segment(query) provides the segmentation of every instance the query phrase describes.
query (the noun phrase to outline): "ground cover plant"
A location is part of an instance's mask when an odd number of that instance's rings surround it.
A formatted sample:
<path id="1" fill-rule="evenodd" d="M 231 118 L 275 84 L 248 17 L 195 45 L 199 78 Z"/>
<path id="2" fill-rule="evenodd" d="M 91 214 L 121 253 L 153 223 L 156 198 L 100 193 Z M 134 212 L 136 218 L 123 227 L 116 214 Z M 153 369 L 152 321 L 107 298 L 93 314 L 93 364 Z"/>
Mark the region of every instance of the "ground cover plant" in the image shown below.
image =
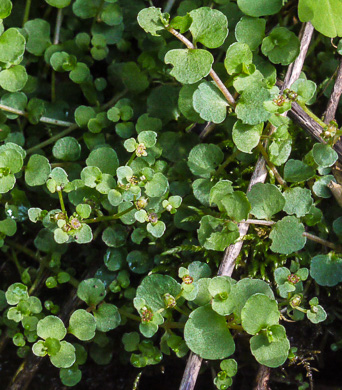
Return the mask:
<path id="1" fill-rule="evenodd" d="M 314 389 L 314 385 L 337 386 L 342 380 L 334 365 L 342 362 L 338 351 L 342 345 L 341 327 L 342 237 L 342 188 L 340 135 L 342 79 L 341 3 L 337 0 L 187 0 L 183 1 L 103 0 L 0 0 L 0 244 L 2 257 L 0 279 L 2 383 L 7 390 L 40 388 L 47 383 L 55 389 L 112 388 L 133 389 L 160 388 L 157 380 L 148 385 L 143 380 L 163 369 L 167 378 L 174 376 L 180 389 L 207 388 L 230 389 Z M 203 374 L 196 379 L 202 364 Z"/>

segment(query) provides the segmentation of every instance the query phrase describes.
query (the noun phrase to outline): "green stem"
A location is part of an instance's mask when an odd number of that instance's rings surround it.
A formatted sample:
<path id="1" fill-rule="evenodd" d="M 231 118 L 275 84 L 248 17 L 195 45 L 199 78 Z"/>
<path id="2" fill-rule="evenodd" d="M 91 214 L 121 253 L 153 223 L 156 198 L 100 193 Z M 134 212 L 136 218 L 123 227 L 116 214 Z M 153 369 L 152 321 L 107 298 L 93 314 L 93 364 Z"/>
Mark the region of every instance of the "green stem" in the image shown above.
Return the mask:
<path id="1" fill-rule="evenodd" d="M 60 190 L 57 191 L 58 194 L 61 207 L 61 209 L 66 218 L 67 218 L 67 213 L 65 207 L 62 191 Z"/>
<path id="2" fill-rule="evenodd" d="M 114 215 L 108 216 L 101 216 L 89 219 L 84 220 L 81 222 L 88 224 L 101 222 L 110 221 L 118 219 L 129 212 L 135 209 L 135 205 L 132 205 L 131 207 L 121 212 Z"/>
<path id="3" fill-rule="evenodd" d="M 230 163 L 234 161 L 239 153 L 239 152 L 240 151 L 236 150 L 218 167 L 214 175 L 217 176 L 219 176 L 225 169 Z"/>
<path id="4" fill-rule="evenodd" d="M 277 169 L 274 164 L 270 161 L 269 157 L 262 143 L 260 142 L 259 141 L 258 148 L 258 149 L 262 155 L 265 161 L 269 167 L 280 185 L 286 188 L 287 187 L 287 183 L 286 182 L 280 175 Z"/>
<path id="5" fill-rule="evenodd" d="M 136 156 L 136 154 L 137 153 L 133 152 L 130 158 L 126 164 L 126 166 L 129 166 L 134 160 Z"/>
<path id="6" fill-rule="evenodd" d="M 19 263 L 17 256 L 14 250 L 12 250 L 12 254 L 11 258 L 15 265 L 18 271 L 20 276 L 21 276 L 23 269 Z"/>
<path id="7" fill-rule="evenodd" d="M 29 17 L 29 16 L 31 5 L 32 0 L 26 0 L 25 11 L 24 10 L 23 25 L 24 27 L 24 24 L 28 21 Z"/>
<path id="8" fill-rule="evenodd" d="M 183 310 L 177 306 L 174 306 L 173 309 L 177 311 L 183 315 L 187 317 L 189 317 L 189 314 L 187 313 Z"/>
<path id="9" fill-rule="evenodd" d="M 51 78 L 51 101 L 54 102 L 55 102 L 56 98 L 56 87 L 55 89 L 56 83 L 56 75 L 55 70 L 52 69 Z"/>
<path id="10" fill-rule="evenodd" d="M 318 117 L 310 110 L 308 109 L 304 103 L 301 103 L 297 102 L 307 115 L 308 115 L 322 127 L 322 128 L 326 128 L 327 125 Z"/>
<path id="11" fill-rule="evenodd" d="M 118 308 L 119 313 L 127 318 L 131 319 L 138 322 L 141 322 L 141 317 L 128 312 L 127 311 L 120 308 Z"/>

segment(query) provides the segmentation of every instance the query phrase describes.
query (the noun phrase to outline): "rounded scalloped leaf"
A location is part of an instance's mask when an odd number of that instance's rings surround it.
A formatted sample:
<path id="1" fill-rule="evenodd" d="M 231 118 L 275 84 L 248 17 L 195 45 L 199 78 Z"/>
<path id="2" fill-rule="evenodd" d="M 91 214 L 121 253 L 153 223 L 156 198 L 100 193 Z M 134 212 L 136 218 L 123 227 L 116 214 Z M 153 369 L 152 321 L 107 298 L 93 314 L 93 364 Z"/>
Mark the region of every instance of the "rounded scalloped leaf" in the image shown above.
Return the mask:
<path id="1" fill-rule="evenodd" d="M 72 366 L 75 362 L 76 360 L 75 347 L 70 343 L 65 341 L 61 341 L 61 347 L 59 351 L 54 355 L 50 356 L 50 360 L 53 365 L 58 368 L 68 368 Z"/>
<path id="2" fill-rule="evenodd" d="M 199 83 L 198 83 L 193 84 L 189 85 L 191 84 L 184 85 L 181 89 L 179 93 L 178 104 L 179 109 L 184 116 L 189 120 L 193 122 L 202 123 L 203 123 L 203 120 L 195 110 L 193 106 L 193 96 L 198 87 Z"/>
<path id="3" fill-rule="evenodd" d="M 190 152 L 188 159 L 188 165 L 191 171 L 194 175 L 199 176 L 206 178 L 210 178 L 211 174 L 214 173 L 219 164 L 223 161 L 224 155 L 220 148 L 216 145 L 212 144 L 201 144 L 195 146 Z"/>
<path id="4" fill-rule="evenodd" d="M 25 47 L 26 41 L 24 37 L 17 28 L 8 28 L 0 37 L 0 61 L 6 63 L 14 63 L 23 56 L 25 51 Z"/>
<path id="5" fill-rule="evenodd" d="M 280 314 L 278 309 L 278 305 L 276 301 L 271 299 L 267 296 L 263 294 L 258 293 L 251 296 L 246 302 L 242 309 L 241 314 L 242 325 L 245 331 L 250 334 L 254 335 L 260 331 L 270 326 L 275 325 L 279 323 Z"/>
<path id="6" fill-rule="evenodd" d="M 227 51 L 225 61 L 224 59 L 224 64 L 228 74 L 235 74 L 243 72 L 244 67 L 252 63 L 253 61 L 253 54 L 249 46 L 246 43 L 236 42 L 229 46 Z"/>
<path id="7" fill-rule="evenodd" d="M 331 167 L 337 160 L 338 159 L 338 155 L 336 151 L 332 149 L 332 147 L 326 144 L 318 143 L 316 144 L 315 144 L 312 150 L 313 159 L 318 166 L 323 168 L 327 167 Z"/>
<path id="8" fill-rule="evenodd" d="M 335 176 L 331 175 L 326 175 L 317 179 L 312 187 L 312 189 L 315 195 L 322 198 L 330 198 L 332 194 L 328 186 L 328 185 L 331 181 L 336 182 Z"/>
<path id="9" fill-rule="evenodd" d="M 232 218 L 234 221 L 239 222 L 242 220 L 247 219 L 251 208 L 250 204 L 245 193 L 241 191 L 236 191 L 231 194 L 226 195 L 221 201 L 221 203 L 226 211 L 228 216 Z"/>
<path id="10" fill-rule="evenodd" d="M 279 12 L 283 4 L 282 0 L 238 0 L 237 3 L 241 11 L 247 15 L 255 17 L 270 15 L 275 14 Z"/>
<path id="11" fill-rule="evenodd" d="M 148 253 L 137 250 L 133 250 L 128 254 L 126 259 L 129 267 L 132 272 L 139 274 L 145 274 L 152 268 L 153 264 L 153 258 L 151 258 L 148 254 Z"/>
<path id="12" fill-rule="evenodd" d="M 75 161 L 79 159 L 81 152 L 81 147 L 78 141 L 73 137 L 63 137 L 57 141 L 53 147 L 52 152 L 54 157 L 63 161 Z"/>
<path id="13" fill-rule="evenodd" d="M 311 22 L 315 29 L 322 34 L 327 36 L 331 38 L 338 36 L 342 36 L 342 3 L 338 0 L 322 0 L 318 1 L 314 0 L 300 0 L 298 7 L 298 13 L 299 19 L 303 22 Z"/>
<path id="14" fill-rule="evenodd" d="M 255 125 L 250 125 L 242 123 L 243 122 L 239 120 L 234 123 L 233 129 L 232 136 L 234 143 L 239 150 L 245 153 L 252 153 L 252 150 L 258 145 L 263 129 L 263 123 Z"/>
<path id="15" fill-rule="evenodd" d="M 167 179 L 162 173 L 158 172 L 154 174 L 152 180 L 148 182 L 145 186 L 146 195 L 150 197 L 160 197 L 164 195 L 167 191 L 169 188 L 169 184 Z"/>
<path id="16" fill-rule="evenodd" d="M 285 201 L 285 205 L 283 209 L 286 213 L 290 215 L 295 214 L 299 218 L 304 216 L 309 213 L 311 208 L 313 204 L 313 200 L 311 196 L 311 191 L 306 188 L 294 187 L 296 188 L 291 188 L 287 189 L 284 193 Z"/>
<path id="17" fill-rule="evenodd" d="M 111 304 L 104 303 L 99 306 L 97 310 L 93 312 L 95 318 L 96 324 L 96 329 L 101 332 L 107 332 L 114 329 L 121 324 L 121 317 L 119 313 L 118 309 L 115 305 Z"/>
<path id="18" fill-rule="evenodd" d="M 204 82 L 199 85 L 197 89 L 193 95 L 193 106 L 196 112 L 198 112 L 201 118 L 207 121 L 219 124 L 225 120 L 227 113 L 227 108 L 229 104 L 221 92 L 216 85 L 212 82 Z"/>
<path id="19" fill-rule="evenodd" d="M 44 318 L 38 322 L 37 327 L 37 335 L 43 339 L 52 338 L 54 338 L 58 340 L 62 340 L 65 336 L 67 332 L 63 322 L 60 318 L 52 315 L 49 315 Z"/>
<path id="20" fill-rule="evenodd" d="M 160 35 L 156 32 L 162 30 L 165 28 L 162 22 L 162 13 L 160 8 L 150 7 L 149 8 L 143 9 L 139 12 L 137 19 L 140 26 L 142 28 L 148 33 L 149 33 L 154 36 L 158 36 Z"/>
<path id="21" fill-rule="evenodd" d="M 229 314 L 233 312 L 239 319 L 241 316 L 241 311 L 245 304 L 248 299 L 253 295 L 258 293 L 263 294 L 271 299 L 274 299 L 274 294 L 272 290 L 268 284 L 264 280 L 245 278 L 233 285 L 230 293 L 228 299 L 227 306 L 229 303 Z"/>
<path id="22" fill-rule="evenodd" d="M 318 255 L 313 258 L 311 262 L 310 269 L 310 275 L 319 285 L 331 287 L 336 285 L 342 281 L 342 259 L 333 254 L 326 255 Z"/>
<path id="23" fill-rule="evenodd" d="M 69 321 L 69 325 L 68 332 L 71 333 L 81 341 L 86 341 L 91 339 L 95 336 L 96 324 L 94 316 L 90 313 L 83 309 L 79 309 L 72 313 Z"/>
<path id="24" fill-rule="evenodd" d="M 119 166 L 119 161 L 115 150 L 109 147 L 101 147 L 92 151 L 86 161 L 87 166 L 93 166 L 98 167 L 101 171 L 103 173 L 114 175 L 116 174 L 116 171 Z"/>
<path id="25" fill-rule="evenodd" d="M 304 247 L 306 242 L 306 237 L 302 236 L 305 231 L 304 225 L 294 216 L 285 217 L 274 225 L 271 232 L 269 236 L 272 241 L 272 244 L 270 248 L 274 253 L 289 254 L 298 251 Z"/>
<path id="26" fill-rule="evenodd" d="M 227 326 L 225 318 L 212 310 L 209 304 L 198 308 L 191 313 L 188 320 L 185 325 L 184 332 L 184 338 L 186 343 L 190 350 L 205 359 L 214 360 L 223 359 L 233 354 L 235 350 L 235 346 L 234 341 Z"/>
<path id="27" fill-rule="evenodd" d="M 294 61 L 298 55 L 300 51 L 300 43 L 298 37 L 291 31 L 284 27 L 275 27 L 268 36 L 264 38 L 262 43 L 261 50 L 264 55 L 268 57 L 271 62 L 275 64 L 288 65 Z"/>
<path id="28" fill-rule="evenodd" d="M 27 286 L 21 283 L 15 283 L 11 285 L 10 285 L 7 290 L 5 294 L 6 299 L 8 304 L 10 305 L 14 305 L 18 304 L 21 300 L 24 300 L 28 299 L 29 295 L 28 294 L 28 290 Z"/>
<path id="29" fill-rule="evenodd" d="M 27 76 L 26 69 L 21 65 L 15 65 L 0 72 L 0 86 L 4 89 L 10 92 L 16 92 L 21 90 L 25 85 L 28 79 L 28 74 Z"/>
<path id="30" fill-rule="evenodd" d="M 260 364 L 273 368 L 281 366 L 286 360 L 288 356 L 288 353 L 290 348 L 290 344 L 286 336 L 285 328 L 281 325 L 274 325 L 267 330 L 272 333 L 273 342 L 270 342 L 266 334 L 262 333 L 254 336 L 250 339 L 250 343 L 251 351 L 255 358 Z"/>
<path id="31" fill-rule="evenodd" d="M 237 24 L 235 30 L 235 35 L 238 42 L 245 43 L 249 46 L 252 51 L 257 49 L 261 43 L 265 35 L 266 19 L 260 19 L 247 16 L 243 16 Z"/>
<path id="32" fill-rule="evenodd" d="M 282 210 L 285 204 L 285 199 L 278 187 L 272 184 L 266 183 L 257 183 L 252 187 L 250 191 L 247 195 L 247 197 L 251 205 L 251 212 L 256 218 L 261 219 L 271 219 L 273 215 L 274 215 Z"/>
<path id="33" fill-rule="evenodd" d="M 104 283 L 99 279 L 95 278 L 91 278 L 82 281 L 79 285 L 77 289 L 77 296 L 86 303 L 90 306 L 96 305 L 102 301 L 106 295 L 106 291 Z"/>
<path id="34" fill-rule="evenodd" d="M 211 279 L 209 284 L 208 289 L 210 293 L 213 298 L 211 303 L 212 305 L 212 309 L 219 314 L 223 316 L 228 314 L 229 309 L 230 305 L 227 305 L 227 301 L 229 294 L 231 290 L 231 284 L 229 278 L 225 276 L 218 276 Z"/>
<path id="35" fill-rule="evenodd" d="M 315 175 L 315 171 L 314 167 L 310 166 L 299 160 L 298 160 L 291 159 L 286 162 L 284 169 L 284 179 L 289 182 L 300 182 L 308 180 L 314 176 Z"/>
<path id="36" fill-rule="evenodd" d="M 74 386 L 80 382 L 82 378 L 82 372 L 76 367 L 71 367 L 69 368 L 61 368 L 59 374 L 61 381 L 65 386 L 70 387 Z"/>
<path id="37" fill-rule="evenodd" d="M 27 164 L 25 171 L 25 179 L 26 183 L 30 186 L 37 186 L 45 184 L 51 172 L 51 167 L 47 158 L 41 155 L 36 154 L 31 156 Z"/>
<path id="38" fill-rule="evenodd" d="M 102 239 L 107 246 L 117 248 L 124 246 L 126 243 L 127 235 L 127 231 L 125 227 L 121 225 L 116 225 L 114 226 L 110 226 L 105 229 L 102 235 Z"/>
<path id="39" fill-rule="evenodd" d="M 145 300 L 147 306 L 151 308 L 154 311 L 165 308 L 165 302 L 164 295 L 169 294 L 175 297 L 180 294 L 181 290 L 181 285 L 174 279 L 167 275 L 163 275 L 153 274 L 144 278 L 140 285 L 137 289 L 136 296 L 137 298 L 141 298 Z"/>
<path id="40" fill-rule="evenodd" d="M 241 95 L 239 99 L 238 103 L 236 107 L 236 115 L 243 123 L 252 125 L 256 125 L 260 123 L 268 120 L 271 115 L 263 106 L 263 102 L 270 100 L 270 94 L 269 90 L 257 84 L 254 84 L 245 89 Z"/>
<path id="41" fill-rule="evenodd" d="M 180 83 L 185 84 L 193 84 L 199 81 L 204 77 L 208 75 L 211 69 L 214 59 L 212 55 L 208 51 L 200 49 L 174 49 L 167 52 L 164 59 L 165 63 L 173 65 L 173 69 L 169 73 L 176 78 Z"/>
<path id="42" fill-rule="evenodd" d="M 12 2 L 9 0 L 2 0 L 0 6 L 0 18 L 3 19 L 7 18 L 11 13 L 12 9 Z"/>
<path id="43" fill-rule="evenodd" d="M 189 29 L 193 37 L 194 43 L 199 42 L 208 48 L 217 48 L 223 44 L 228 34 L 228 22 L 227 18 L 221 11 L 207 7 L 203 7 L 190 11 L 192 22 Z"/>

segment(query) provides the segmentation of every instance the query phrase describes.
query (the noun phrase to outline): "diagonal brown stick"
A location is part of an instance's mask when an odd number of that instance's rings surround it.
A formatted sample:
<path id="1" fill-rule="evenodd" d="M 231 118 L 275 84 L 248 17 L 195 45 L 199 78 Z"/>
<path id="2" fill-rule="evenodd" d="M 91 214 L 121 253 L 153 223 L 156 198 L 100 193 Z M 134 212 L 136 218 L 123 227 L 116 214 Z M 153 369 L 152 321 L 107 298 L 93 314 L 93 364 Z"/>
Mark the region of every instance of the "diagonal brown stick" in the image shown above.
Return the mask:
<path id="1" fill-rule="evenodd" d="M 328 103 L 327 108 L 324 115 L 324 122 L 328 124 L 331 121 L 335 118 L 336 111 L 339 103 L 342 92 L 342 59 L 341 59 L 335 83 L 330 97 Z"/>
<path id="2" fill-rule="evenodd" d="M 229 246 L 226 250 L 217 275 L 224 275 L 231 276 L 235 266 L 235 261 L 241 250 L 243 243 L 242 239 L 247 233 L 249 225 L 245 223 L 239 223 L 240 241 L 234 244 Z M 189 356 L 187 363 L 179 389 L 180 390 L 193 390 L 195 386 L 197 378 L 201 365 L 202 359 L 192 352 Z M 311 39 L 313 31 L 311 23 L 307 23 L 303 25 L 303 32 L 301 42 L 301 55 L 297 58 L 292 67 L 288 69 L 287 73 L 295 74 L 297 79 L 301 71 Z M 267 175 L 267 171 L 264 158 L 263 157 L 259 157 L 248 187 L 249 192 L 254 184 L 265 182 Z M 290 75 L 286 74 L 285 80 L 292 83 L 287 85 L 284 81 L 283 89 L 287 88 L 296 80 Z"/>

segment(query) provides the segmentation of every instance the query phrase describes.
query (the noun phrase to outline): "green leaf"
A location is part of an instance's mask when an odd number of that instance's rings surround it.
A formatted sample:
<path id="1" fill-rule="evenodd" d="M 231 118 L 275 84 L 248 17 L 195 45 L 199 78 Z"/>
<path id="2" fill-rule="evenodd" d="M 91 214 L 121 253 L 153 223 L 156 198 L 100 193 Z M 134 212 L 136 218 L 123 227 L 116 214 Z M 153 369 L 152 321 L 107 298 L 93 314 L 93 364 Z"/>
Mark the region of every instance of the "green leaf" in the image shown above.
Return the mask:
<path id="1" fill-rule="evenodd" d="M 238 0 L 237 3 L 242 12 L 247 15 L 256 17 L 276 14 L 279 12 L 282 6 L 282 0 Z"/>
<path id="2" fill-rule="evenodd" d="M 279 367 L 286 361 L 290 347 L 290 344 L 286 336 L 285 328 L 281 325 L 274 325 L 265 332 L 259 334 L 254 336 L 250 339 L 250 343 L 251 351 L 254 356 L 259 363 L 272 368 Z M 269 336 L 268 338 L 267 331 Z"/>
<path id="3" fill-rule="evenodd" d="M 204 82 L 199 85 L 197 89 L 193 95 L 193 106 L 196 112 L 198 112 L 201 118 L 207 121 L 210 121 L 214 123 L 219 123 L 223 122 L 226 117 L 227 113 L 227 106 L 229 105 L 227 101 L 218 88 L 213 82 Z"/>
<path id="4" fill-rule="evenodd" d="M 256 50 L 261 43 L 265 35 L 266 19 L 259 19 L 246 16 L 243 16 L 237 24 L 235 30 L 235 35 L 238 42 L 248 44 L 248 45 L 252 51 Z"/>
<path id="5" fill-rule="evenodd" d="M 245 124 L 240 120 L 235 122 L 233 127 L 233 131 L 232 135 L 234 143 L 239 150 L 245 153 L 252 153 L 252 150 L 258 145 L 263 129 L 263 123 L 256 125 L 251 125 Z"/>
<path id="6" fill-rule="evenodd" d="M 242 122 L 246 124 L 255 125 L 268 120 L 271 115 L 268 111 L 266 111 L 263 105 L 264 101 L 270 100 L 270 92 L 265 88 L 259 85 L 252 85 L 244 90 L 240 97 L 240 98 L 236 107 L 236 113 L 239 120 L 240 118 Z"/>
<path id="7" fill-rule="evenodd" d="M 54 338 L 58 340 L 62 340 L 65 336 L 67 332 L 63 322 L 60 318 L 52 315 L 49 315 L 39 321 L 37 325 L 37 335 L 43 339 L 45 340 L 49 338 Z"/>
<path id="8" fill-rule="evenodd" d="M 96 117 L 96 113 L 94 109 L 91 107 L 81 105 L 76 108 L 74 116 L 75 116 L 75 120 L 78 126 L 81 127 L 86 127 L 90 119 L 92 119 Z"/>
<path id="9" fill-rule="evenodd" d="M 69 368 L 61 368 L 59 373 L 61 381 L 64 385 L 68 387 L 72 387 L 79 383 L 81 381 L 82 377 L 82 372 L 76 367 L 73 366 Z"/>
<path id="10" fill-rule="evenodd" d="M 152 268 L 153 263 L 151 258 L 144 252 L 137 250 L 135 250 L 130 252 L 127 256 L 126 260 L 131 271 L 138 274 L 146 274 L 146 272 Z"/>
<path id="11" fill-rule="evenodd" d="M 284 179 L 289 182 L 300 182 L 308 180 L 314 176 L 315 175 L 315 171 L 314 167 L 310 166 L 299 160 L 295 160 L 291 159 L 286 162 L 284 169 Z"/>
<path id="12" fill-rule="evenodd" d="M 318 166 L 323 168 L 327 167 L 331 167 L 337 160 L 338 159 L 338 155 L 336 151 L 332 149 L 332 147 L 326 144 L 318 143 L 316 144 L 315 144 L 312 150 L 313 159 Z"/>
<path id="13" fill-rule="evenodd" d="M 155 174 L 154 173 L 152 180 L 150 181 L 145 185 L 146 195 L 150 197 L 161 197 L 168 191 L 169 185 L 167 178 L 161 173 L 159 172 Z"/>
<path id="14" fill-rule="evenodd" d="M 218 10 L 207 7 L 201 7 L 190 12 L 190 15 L 193 21 L 190 27 L 190 31 L 193 37 L 194 43 L 200 42 L 205 46 L 209 48 L 217 48 L 223 44 L 228 34 L 228 24 L 227 17 L 223 13 Z"/>
<path id="15" fill-rule="evenodd" d="M 70 316 L 68 332 L 71 333 L 81 341 L 86 341 L 92 339 L 95 335 L 96 325 L 94 316 L 90 313 L 83 309 L 78 309 Z"/>
<path id="16" fill-rule="evenodd" d="M 315 29 L 322 34 L 331 38 L 338 36 L 342 36 L 342 3 L 338 0 L 323 0 L 319 1 L 311 0 L 300 0 L 298 7 L 298 13 L 299 19 L 303 22 L 311 22 Z"/>
<path id="17" fill-rule="evenodd" d="M 54 7 L 59 8 L 64 8 L 68 6 L 71 2 L 71 0 L 45 0 L 48 4 Z"/>
<path id="18" fill-rule="evenodd" d="M 162 237 L 166 229 L 166 227 L 165 223 L 161 221 L 157 221 L 156 223 L 148 223 L 146 229 L 147 227 L 147 231 L 155 237 L 158 238 Z"/>
<path id="19" fill-rule="evenodd" d="M 157 133 L 153 131 L 141 131 L 138 136 L 137 139 L 139 143 L 144 143 L 144 144 L 147 148 L 151 148 L 154 146 L 155 146 L 157 139 Z"/>
<path id="20" fill-rule="evenodd" d="M 180 82 L 184 84 L 193 84 L 199 81 L 204 77 L 208 75 L 211 69 L 214 59 L 212 55 L 208 51 L 200 49 L 175 49 L 167 52 L 164 59 L 164 63 L 173 65 L 173 68 L 170 73 L 173 76 Z"/>
<path id="21" fill-rule="evenodd" d="M 123 20 L 123 15 L 122 10 L 119 4 L 105 4 L 102 11 L 100 15 L 101 20 L 105 23 L 110 26 L 116 26 L 121 24 Z"/>
<path id="22" fill-rule="evenodd" d="M 205 359 L 212 360 L 223 359 L 233 354 L 235 350 L 235 345 L 232 337 L 226 325 L 226 321 L 224 317 L 219 315 L 211 309 L 210 305 L 206 305 L 198 308 L 193 311 L 185 325 L 184 332 L 184 338 L 186 343 L 190 350 Z"/>
<path id="23" fill-rule="evenodd" d="M 29 296 L 28 294 L 28 290 L 27 286 L 21 283 L 15 283 L 11 285 L 10 285 L 7 290 L 5 294 L 6 299 L 8 304 L 11 305 L 17 305 L 20 301 L 25 300 L 27 300 Z"/>
<path id="24" fill-rule="evenodd" d="M 342 281 L 342 259 L 333 253 L 329 253 L 328 255 L 317 255 L 312 258 L 310 268 L 310 275 L 319 285 L 331 287 L 336 285 Z"/>
<path id="25" fill-rule="evenodd" d="M 304 104 L 308 103 L 314 96 L 317 88 L 316 84 L 313 81 L 304 79 L 297 79 L 291 86 L 291 90 L 297 93 L 298 94 L 297 101 Z"/>
<path id="26" fill-rule="evenodd" d="M 213 182 L 209 179 L 204 179 L 200 178 L 195 180 L 192 185 L 193 189 L 193 193 L 196 199 L 202 204 L 207 207 L 210 205 L 209 202 L 209 195 L 211 190 L 213 186 Z"/>
<path id="27" fill-rule="evenodd" d="M 9 172 L 3 171 L 2 174 L 6 176 L 6 174 L 11 173 L 16 173 L 20 171 L 23 165 L 23 159 L 21 155 L 16 149 L 9 148 L 5 148 L 1 150 L 0 151 L 0 168 L 7 168 Z M 4 147 L 5 147 L 9 144 L 5 144 Z"/>
<path id="28" fill-rule="evenodd" d="M 119 161 L 115 150 L 109 147 L 101 147 L 92 151 L 89 156 L 86 160 L 86 164 L 89 166 L 94 166 L 100 168 L 101 172 L 106 174 L 115 175 L 116 171 L 119 166 Z"/>
<path id="29" fill-rule="evenodd" d="M 171 27 L 180 31 L 181 34 L 183 34 L 187 31 L 188 31 L 191 25 L 192 21 L 191 15 L 187 14 L 183 16 L 177 16 L 171 20 L 170 24 L 170 28 Z"/>
<path id="30" fill-rule="evenodd" d="M 193 96 L 199 85 L 199 83 L 194 83 L 196 84 L 187 85 L 183 85 L 179 93 L 178 104 L 179 109 L 184 116 L 189 120 L 193 122 L 202 123 L 203 121 L 201 117 L 199 115 L 195 110 L 193 106 Z"/>
<path id="31" fill-rule="evenodd" d="M 11 13 L 12 7 L 12 2 L 9 0 L 2 0 L 0 6 L 0 18 L 3 19 L 7 18 Z"/>
<path id="32" fill-rule="evenodd" d="M 121 317 L 119 313 L 118 309 L 114 304 L 102 303 L 94 313 L 96 324 L 96 329 L 101 332 L 107 332 L 114 329 L 120 325 L 121 321 Z"/>
<path id="33" fill-rule="evenodd" d="M 236 191 L 228 195 L 221 200 L 221 203 L 226 211 L 228 216 L 232 218 L 234 221 L 239 222 L 242 220 L 247 219 L 251 208 L 250 204 L 247 198 L 246 194 L 241 191 Z"/>
<path id="34" fill-rule="evenodd" d="M 212 144 L 201 144 L 194 147 L 190 152 L 188 159 L 188 165 L 191 171 L 194 175 L 203 177 L 208 179 L 214 173 L 219 164 L 223 161 L 224 155 L 220 148 L 216 145 Z"/>
<path id="35" fill-rule="evenodd" d="M 16 92 L 22 89 L 25 85 L 28 79 L 27 75 L 26 70 L 23 66 L 19 65 L 15 65 L 0 72 L 0 86 L 4 89 L 10 92 Z M 1 35 L 0 38 L 1 40 Z"/>
<path id="36" fill-rule="evenodd" d="M 293 216 L 287 216 L 281 220 L 276 223 L 273 227 L 269 237 L 271 238 L 272 242 L 270 249 L 275 253 L 288 254 L 298 251 L 304 247 L 306 242 L 306 237 L 303 236 L 305 229 L 303 224 L 299 222 L 297 218 Z"/>
<path id="37" fill-rule="evenodd" d="M 69 73 L 69 77 L 74 83 L 79 84 L 86 82 L 90 75 L 90 71 L 88 67 L 85 63 L 79 62 L 78 62 L 73 70 Z"/>
<path id="38" fill-rule="evenodd" d="M 81 147 L 78 141 L 73 137 L 63 137 L 56 142 L 52 150 L 53 155 L 54 157 L 63 161 L 76 161 L 79 159 L 81 152 Z"/>
<path id="39" fill-rule="evenodd" d="M 278 305 L 276 301 L 263 294 L 258 293 L 251 296 L 246 302 L 242 309 L 241 314 L 242 325 L 245 331 L 250 334 L 253 335 L 270 326 L 275 325 L 279 323 L 280 314 L 278 309 Z"/>
<path id="40" fill-rule="evenodd" d="M 253 59 L 253 55 L 251 50 L 246 43 L 236 42 L 229 46 L 227 51 L 225 61 L 224 59 L 224 64 L 228 74 L 235 74 L 240 73 L 244 71 L 248 65 L 252 64 Z"/>
<path id="41" fill-rule="evenodd" d="M 211 304 L 214 311 L 223 316 L 227 315 L 231 306 L 227 305 L 228 299 L 229 294 L 231 290 L 231 283 L 228 277 L 224 276 L 218 276 L 211 279 L 209 283 L 208 289 L 210 293 L 213 298 Z"/>
<path id="42" fill-rule="evenodd" d="M 312 188 L 314 194 L 321 198 L 330 198 L 332 194 L 331 193 L 330 188 L 329 190 L 328 185 L 331 181 L 336 182 L 336 180 L 333 175 L 327 175 L 321 177 L 316 180 Z"/>
<path id="43" fill-rule="evenodd" d="M 261 219 L 271 219 L 273 215 L 274 215 L 282 210 L 285 204 L 285 200 L 279 189 L 275 185 L 271 184 L 257 183 L 251 188 L 250 192 L 247 193 L 247 197 L 251 205 L 251 212 L 256 218 Z"/>
<path id="44" fill-rule="evenodd" d="M 50 356 L 50 360 L 53 365 L 58 368 L 68 368 L 72 366 L 76 360 L 75 348 L 72 344 L 65 341 L 61 341 L 61 347 L 59 351 L 54 355 Z"/>
<path id="45" fill-rule="evenodd" d="M 154 36 L 159 36 L 158 31 L 163 30 L 164 30 L 165 27 L 162 21 L 163 14 L 162 13 L 160 8 L 151 7 L 141 10 L 139 13 L 137 19 L 140 26 L 141 27 L 148 33 L 149 33 Z"/>
<path id="46" fill-rule="evenodd" d="M 165 294 L 169 294 L 175 297 L 179 295 L 181 291 L 181 285 L 174 279 L 170 276 L 166 275 L 155 274 L 151 274 L 144 278 L 138 288 L 137 287 L 136 297 L 141 298 L 145 300 L 147 306 L 151 308 L 154 312 L 165 308 Z"/>
<path id="47" fill-rule="evenodd" d="M 104 231 L 102 235 L 102 239 L 105 243 L 107 246 L 117 248 L 124 246 L 126 243 L 127 234 L 127 230 L 121 225 L 117 225 L 112 227 L 107 227 Z"/>
<path id="48" fill-rule="evenodd" d="M 90 306 L 94 306 L 101 302 L 104 298 L 106 294 L 105 286 L 101 280 L 96 278 L 87 279 L 82 281 L 79 285 L 77 289 L 77 296 L 86 303 Z"/>
<path id="49" fill-rule="evenodd" d="M 17 224 L 15 220 L 11 218 L 8 218 L 0 222 L 0 232 L 6 235 L 7 236 L 12 236 L 16 233 L 17 229 Z"/>
<path id="50" fill-rule="evenodd" d="M 28 162 L 27 166 L 25 170 L 25 179 L 26 183 L 30 186 L 37 186 L 45 184 L 51 172 L 51 167 L 47 158 L 41 155 L 36 155 L 31 156 Z"/>
<path id="51" fill-rule="evenodd" d="M 234 191 L 233 189 L 232 182 L 228 180 L 221 180 L 215 184 L 211 189 L 210 191 L 209 202 L 211 206 L 214 202 L 221 210 L 222 205 L 221 201 L 225 196 L 230 194 Z"/>
<path id="52" fill-rule="evenodd" d="M 50 36 L 50 24 L 46 21 L 42 19 L 34 19 L 26 22 L 23 28 L 26 30 L 28 37 L 26 45 L 26 49 L 28 52 L 37 56 L 42 56 L 47 48 L 51 45 Z"/>
<path id="53" fill-rule="evenodd" d="M 24 53 L 26 41 L 23 35 L 15 28 L 8 28 L 0 37 L 0 61 L 6 63 L 14 64 L 18 61 L 20 61 Z"/>
<path id="54" fill-rule="evenodd" d="M 312 205 L 313 205 L 313 200 L 311 196 L 311 190 L 304 188 L 296 187 L 287 189 L 284 193 L 285 201 L 285 205 L 283 209 L 286 213 L 290 215 L 295 214 L 299 218 L 309 213 Z"/>
<path id="55" fill-rule="evenodd" d="M 295 34 L 291 31 L 284 27 L 275 27 L 267 37 L 263 39 L 261 50 L 264 55 L 268 57 L 271 62 L 275 64 L 288 65 L 294 61 L 298 55 L 300 51 L 300 44 L 299 40 Z"/>
<path id="56" fill-rule="evenodd" d="M 214 217 L 209 215 L 205 215 L 207 216 L 202 217 L 198 231 L 198 239 L 201 245 L 207 249 L 212 250 L 222 251 L 226 249 L 226 247 L 235 242 L 240 236 L 237 225 L 233 222 L 225 223 L 225 221 Z"/>

